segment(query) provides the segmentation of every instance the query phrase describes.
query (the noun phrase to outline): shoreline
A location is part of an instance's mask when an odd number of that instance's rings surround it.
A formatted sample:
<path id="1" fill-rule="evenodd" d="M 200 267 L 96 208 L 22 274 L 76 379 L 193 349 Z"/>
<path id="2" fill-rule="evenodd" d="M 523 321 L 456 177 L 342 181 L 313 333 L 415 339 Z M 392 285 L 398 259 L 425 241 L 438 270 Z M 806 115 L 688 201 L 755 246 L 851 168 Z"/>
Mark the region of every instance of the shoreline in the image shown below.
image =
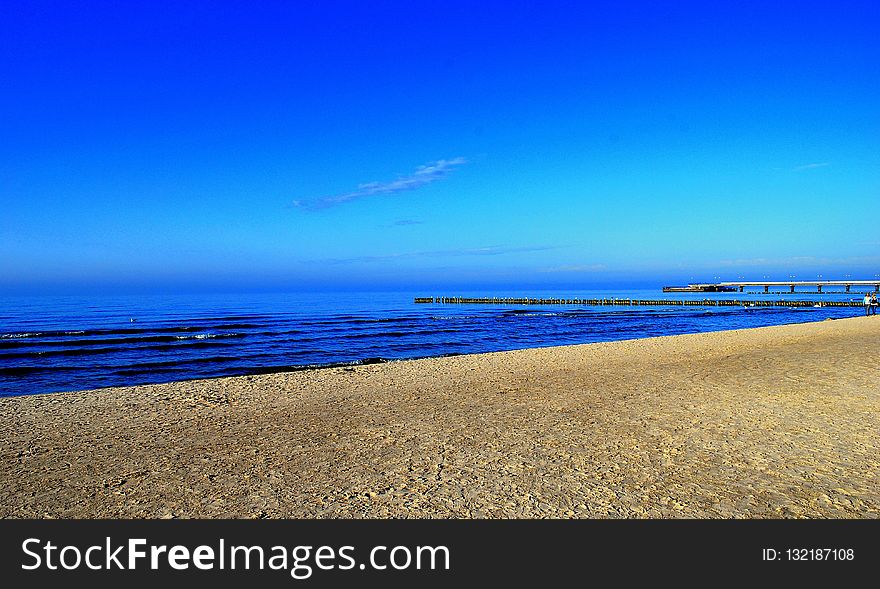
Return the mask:
<path id="1" fill-rule="evenodd" d="M 679 336 L 755 330 L 840 320 L 858 318 L 862 316 L 837 318 L 827 318 L 757 327 L 724 329 L 655 336 L 638 337 L 574 344 L 553 344 L 484 352 L 449 353 L 401 358 L 369 357 L 351 361 L 330 362 L 325 364 L 310 364 L 283 366 L 253 367 L 252 371 L 245 372 L 241 374 L 181 379 L 167 381 L 139 383 L 128 385 L 112 385 L 101 387 L 43 392 L 14 395 L 0 395 L 0 400 L 9 398 L 64 394 L 95 393 L 111 389 L 132 388 L 189 383 L 196 381 L 209 381 L 221 379 L 271 375 L 293 372 L 306 372 L 382 364 L 449 358 L 463 356 L 467 357 L 488 354 L 515 352 L 543 349 L 637 341 Z"/>
<path id="2" fill-rule="evenodd" d="M 880 517 L 877 362 L 880 358 L 880 321 L 857 317 L 775 326 L 281 372 L 265 374 L 0 398 L 3 466 L 0 517 Z"/>

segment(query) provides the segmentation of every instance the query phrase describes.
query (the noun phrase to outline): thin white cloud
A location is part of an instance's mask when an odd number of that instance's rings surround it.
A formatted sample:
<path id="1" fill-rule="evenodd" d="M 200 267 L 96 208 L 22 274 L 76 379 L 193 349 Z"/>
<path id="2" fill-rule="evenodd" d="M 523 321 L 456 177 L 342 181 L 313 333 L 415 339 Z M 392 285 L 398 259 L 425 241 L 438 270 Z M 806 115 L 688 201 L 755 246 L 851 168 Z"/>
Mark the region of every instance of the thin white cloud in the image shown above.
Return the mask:
<path id="1" fill-rule="evenodd" d="M 764 269 L 793 267 L 814 268 L 827 268 L 844 267 L 862 264 L 875 264 L 880 263 L 880 256 L 859 256 L 834 258 L 810 256 L 791 256 L 793 257 L 769 258 L 731 259 L 717 261 L 713 266 L 727 268 L 764 268 Z"/>
<path id="2" fill-rule="evenodd" d="M 523 246 L 519 247 L 499 246 L 490 246 L 474 248 L 462 248 L 443 250 L 420 251 L 342 258 L 334 258 L 314 261 L 317 263 L 328 264 L 340 264 L 414 258 L 427 257 L 449 257 L 472 256 L 492 256 L 516 253 L 543 251 L 555 249 L 561 246 L 545 246 Z"/>
<path id="3" fill-rule="evenodd" d="M 812 163 L 799 166 L 792 169 L 792 171 L 797 172 L 813 169 L 821 168 L 830 166 L 830 162 L 823 162 L 819 163 Z"/>
<path id="4" fill-rule="evenodd" d="M 372 182 L 360 184 L 357 190 L 340 194 L 303 200 L 293 200 L 293 206 L 307 210 L 319 210 L 339 205 L 366 197 L 387 194 L 393 194 L 415 190 L 444 178 L 457 167 L 466 163 L 466 159 L 462 157 L 443 159 L 420 166 L 411 174 L 388 182 Z"/>
<path id="5" fill-rule="evenodd" d="M 581 264 L 577 265 L 566 265 L 542 269 L 541 272 L 548 273 L 568 272 L 573 273 L 579 273 L 600 272 L 606 270 L 607 266 L 603 264 Z"/>

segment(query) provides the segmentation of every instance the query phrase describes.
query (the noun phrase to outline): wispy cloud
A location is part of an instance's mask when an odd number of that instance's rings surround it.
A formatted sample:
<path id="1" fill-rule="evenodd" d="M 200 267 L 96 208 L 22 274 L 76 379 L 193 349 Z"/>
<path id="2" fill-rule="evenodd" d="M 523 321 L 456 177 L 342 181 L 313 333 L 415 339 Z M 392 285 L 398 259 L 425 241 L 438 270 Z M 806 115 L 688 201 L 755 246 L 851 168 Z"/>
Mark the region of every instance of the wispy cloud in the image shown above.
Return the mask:
<path id="1" fill-rule="evenodd" d="M 317 260 L 314 262 L 325 264 L 342 264 L 362 262 L 368 262 L 426 257 L 430 258 L 435 257 L 487 256 L 494 256 L 515 253 L 520 253 L 542 251 L 557 249 L 561 246 L 549 246 L 545 245 L 512 247 L 495 245 L 475 248 L 462 248 L 439 250 L 418 251 L 354 257 Z"/>
<path id="2" fill-rule="evenodd" d="M 797 172 L 813 169 L 821 168 L 830 166 L 830 162 L 823 162 L 819 163 L 812 163 L 799 166 L 793 168 L 792 171 Z"/>
<path id="3" fill-rule="evenodd" d="M 354 191 L 328 196 L 302 200 L 294 200 L 292 204 L 296 207 L 308 210 L 319 210 L 343 204 L 367 197 L 386 194 L 395 194 L 415 190 L 444 178 L 457 167 L 468 162 L 462 156 L 450 159 L 443 159 L 420 166 L 411 174 L 386 182 L 372 182 L 361 184 Z"/>
<path id="4" fill-rule="evenodd" d="M 775 268 L 837 268 L 863 264 L 875 264 L 880 263 L 880 256 L 858 256 L 833 258 L 812 256 L 791 256 L 793 257 L 736 259 L 719 260 L 713 267 L 734 268 L 760 268 L 768 270 Z"/>
<path id="5" fill-rule="evenodd" d="M 392 226 L 408 226 L 419 225 L 424 224 L 424 221 L 420 220 L 406 219 L 402 219 L 396 221 L 392 223 Z"/>
<path id="6" fill-rule="evenodd" d="M 562 272 L 579 273 L 598 272 L 606 270 L 607 266 L 603 264 L 578 264 L 574 265 L 566 265 L 542 269 L 541 272 L 548 273 L 558 273 Z"/>

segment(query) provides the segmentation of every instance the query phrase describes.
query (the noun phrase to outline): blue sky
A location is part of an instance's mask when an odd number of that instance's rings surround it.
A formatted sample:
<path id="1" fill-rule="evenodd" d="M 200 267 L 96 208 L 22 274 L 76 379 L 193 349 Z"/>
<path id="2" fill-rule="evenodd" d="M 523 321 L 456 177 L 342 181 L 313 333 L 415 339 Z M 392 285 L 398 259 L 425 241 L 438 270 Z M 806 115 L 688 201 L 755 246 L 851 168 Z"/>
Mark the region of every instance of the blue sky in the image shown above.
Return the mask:
<path id="1" fill-rule="evenodd" d="M 745 277 L 872 277 L 880 272 L 880 108 L 880 7 L 878 3 L 619 2 L 561 3 L 298 3 L 5 3 L 0 16 L 0 292 L 209 289 L 491 289 L 608 287 Z"/>

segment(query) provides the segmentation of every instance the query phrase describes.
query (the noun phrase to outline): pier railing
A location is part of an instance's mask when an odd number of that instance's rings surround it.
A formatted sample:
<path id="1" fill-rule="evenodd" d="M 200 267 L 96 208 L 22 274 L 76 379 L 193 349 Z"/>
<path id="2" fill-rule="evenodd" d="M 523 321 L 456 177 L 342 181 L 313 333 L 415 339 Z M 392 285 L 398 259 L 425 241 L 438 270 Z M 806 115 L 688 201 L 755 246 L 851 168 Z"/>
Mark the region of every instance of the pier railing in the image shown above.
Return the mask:
<path id="1" fill-rule="evenodd" d="M 595 306 L 705 306 L 722 307 L 726 306 L 761 307 L 859 307 L 864 303 L 860 301 L 754 300 L 720 299 L 640 299 L 618 298 L 538 298 L 492 297 L 475 298 L 463 297 L 415 297 L 414 304 L 475 304 L 498 305 L 572 305 Z"/>

